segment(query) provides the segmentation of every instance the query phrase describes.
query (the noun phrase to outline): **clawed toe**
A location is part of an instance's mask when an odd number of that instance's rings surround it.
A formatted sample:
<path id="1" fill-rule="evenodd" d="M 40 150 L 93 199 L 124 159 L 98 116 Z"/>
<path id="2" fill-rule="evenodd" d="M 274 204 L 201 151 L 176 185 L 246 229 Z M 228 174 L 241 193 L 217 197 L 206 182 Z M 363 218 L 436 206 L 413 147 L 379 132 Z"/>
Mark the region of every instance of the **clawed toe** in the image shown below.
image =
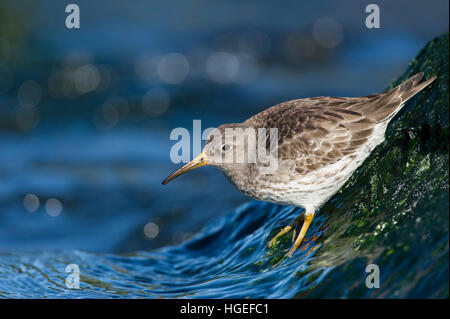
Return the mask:
<path id="1" fill-rule="evenodd" d="M 270 240 L 268 244 L 268 248 L 271 248 L 273 246 L 277 239 L 290 231 L 292 227 L 293 226 L 289 225 L 287 226 L 286 226 Z"/>
<path id="2" fill-rule="evenodd" d="M 280 237 L 287 233 L 292 229 L 293 229 L 292 239 L 293 243 L 292 247 L 290 248 L 288 252 L 283 259 L 287 257 L 292 257 L 293 253 L 299 248 L 312 221 L 314 216 L 314 212 L 310 213 L 311 212 L 306 212 L 305 214 L 303 223 L 300 231 L 297 236 L 297 231 L 303 218 L 303 214 L 297 217 L 287 226 L 282 229 L 276 236 L 272 238 L 268 244 L 268 248 L 272 247 L 276 240 Z"/>
<path id="3" fill-rule="evenodd" d="M 269 249 L 273 246 L 277 239 L 284 235 L 290 231 L 293 230 L 292 237 L 292 242 L 296 241 L 295 240 L 295 237 L 302 221 L 304 217 L 302 213 L 301 215 L 297 216 L 290 224 L 286 226 L 270 240 L 267 246 Z"/>

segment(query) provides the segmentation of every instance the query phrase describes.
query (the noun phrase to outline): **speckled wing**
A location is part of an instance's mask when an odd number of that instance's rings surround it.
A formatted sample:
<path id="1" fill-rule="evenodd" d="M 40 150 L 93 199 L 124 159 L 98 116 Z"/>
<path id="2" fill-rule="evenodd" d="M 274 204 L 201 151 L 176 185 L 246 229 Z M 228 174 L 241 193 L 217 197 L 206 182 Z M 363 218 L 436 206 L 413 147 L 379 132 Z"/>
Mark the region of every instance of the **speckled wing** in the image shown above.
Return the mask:
<path id="1" fill-rule="evenodd" d="M 417 85 L 423 74 L 417 74 L 389 92 L 356 98 L 334 97 L 321 97 L 302 99 L 290 101 L 274 106 L 248 119 L 246 123 L 254 127 L 278 128 L 278 155 L 281 160 L 295 160 L 295 170 L 302 175 L 335 162 L 346 156 L 351 156 L 367 143 L 374 130 L 376 124 L 390 120 L 404 103 L 407 100 L 431 82 L 434 78 Z"/>
<path id="2" fill-rule="evenodd" d="M 351 106 L 364 101 L 350 98 L 338 98 L 321 97 L 317 98 L 304 99 L 286 102 L 265 111 L 248 120 L 256 127 L 278 128 L 278 155 L 281 160 L 295 160 L 295 171 L 302 175 L 335 162 L 345 156 L 350 155 L 366 143 L 377 121 L 359 112 L 351 110 Z"/>

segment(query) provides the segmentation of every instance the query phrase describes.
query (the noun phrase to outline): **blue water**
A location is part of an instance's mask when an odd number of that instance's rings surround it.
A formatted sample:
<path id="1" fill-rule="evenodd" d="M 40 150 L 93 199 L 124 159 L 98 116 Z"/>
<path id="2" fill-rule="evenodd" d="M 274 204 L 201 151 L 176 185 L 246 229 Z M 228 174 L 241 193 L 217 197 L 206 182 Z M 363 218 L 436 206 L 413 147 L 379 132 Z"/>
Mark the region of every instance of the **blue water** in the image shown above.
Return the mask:
<path id="1" fill-rule="evenodd" d="M 227 122 L 239 122 L 265 108 L 290 99 L 320 95 L 355 96 L 370 94 L 384 90 L 394 78 L 401 74 L 427 41 L 448 29 L 447 1 L 425 4 L 414 2 L 412 18 L 399 19 L 397 14 L 386 16 L 380 31 L 363 28 L 364 8 L 336 2 L 317 1 L 313 3 L 291 2 L 289 9 L 269 3 L 209 2 L 198 6 L 182 1 L 170 7 L 161 2 L 136 1 L 135 5 L 125 7 L 117 1 L 105 3 L 79 0 L 83 18 L 80 30 L 62 28 L 64 4 L 46 0 L 32 5 L 0 3 L 0 12 L 14 18 L 0 20 L 0 298 L 357 298 L 448 297 L 448 184 L 442 183 L 427 201 L 417 193 L 431 189 L 422 180 L 408 201 L 391 205 L 400 194 L 407 193 L 412 179 L 406 180 L 403 188 L 385 190 L 386 200 L 376 214 L 363 222 L 353 223 L 366 208 L 353 206 L 353 199 L 360 195 L 355 187 L 337 195 L 318 212 L 303 244 L 292 258 L 281 260 L 291 244 L 287 236 L 273 250 L 266 247 L 269 240 L 303 210 L 254 201 L 241 194 L 215 169 L 205 166 L 162 187 L 161 181 L 179 166 L 170 162 L 170 131 L 177 127 L 192 128 L 192 120 L 201 119 L 203 129 Z M 258 71 L 250 83 L 216 83 L 206 76 L 204 63 L 210 53 L 221 50 L 241 55 L 242 35 L 262 33 L 269 41 L 250 50 Z M 173 52 L 182 54 L 190 61 L 189 74 L 180 84 L 169 84 L 137 74 L 137 62 L 142 57 Z M 314 43 L 315 53 L 309 56 L 299 49 L 297 57 L 285 53 L 287 41 L 298 34 L 313 42 L 312 30 L 316 19 L 331 16 L 342 24 L 343 40 L 336 48 L 326 49 Z M 58 72 L 73 72 L 83 64 L 92 64 L 110 76 L 104 87 L 85 94 L 64 93 L 64 80 L 51 81 Z M 20 86 L 31 79 L 42 87 L 42 99 L 28 111 L 37 116 L 32 126 L 17 125 Z M 171 99 L 167 112 L 157 116 L 146 114 L 141 106 L 142 97 L 153 87 L 162 88 Z M 112 97 L 124 102 L 115 109 L 117 119 L 110 127 L 98 119 L 103 107 Z M 377 263 L 381 270 L 381 289 L 368 289 L 365 284 L 366 265 Z M 77 264 L 80 271 L 80 289 L 68 289 L 66 266 Z M 28 193 L 40 199 L 34 212 L 27 211 L 24 201 Z M 49 199 L 57 199 L 62 209 L 53 217 L 46 206 Z M 145 230 L 149 224 L 158 227 L 155 235 L 149 237 Z M 400 2 L 385 9 L 404 10 L 406 4 Z"/>
<path id="2" fill-rule="evenodd" d="M 38 253 L 12 254 L 2 254 L 0 289 L 2 297 L 17 298 L 29 297 L 64 298 L 145 297 L 162 298 L 288 298 L 320 281 L 332 267 L 321 267 L 307 275 L 299 277 L 299 272 L 308 268 L 321 244 L 314 239 L 309 240 L 294 258 L 274 269 L 268 262 L 272 257 L 271 252 L 261 253 L 267 244 L 263 237 L 277 224 L 276 220 L 294 217 L 292 207 L 281 208 L 267 204 L 250 203 L 241 206 L 227 216 L 209 224 L 202 233 L 181 245 L 164 248 L 154 252 L 138 252 L 124 255 L 112 254 L 96 254 L 83 251 L 55 251 Z M 65 285 L 65 267 L 73 263 L 79 265 L 81 274 L 80 290 L 68 289 Z M 323 217 L 319 217 L 312 230 L 319 236 Z M 10 291 L 10 287 L 15 287 L 14 291 Z"/>
<path id="3" fill-rule="evenodd" d="M 287 237 L 274 249 L 266 248 L 268 241 L 285 225 L 303 211 L 299 208 L 287 207 L 249 200 L 232 187 L 222 174 L 211 168 L 202 168 L 163 187 L 160 182 L 176 167 L 166 159 L 171 144 L 165 142 L 167 137 L 153 130 L 122 127 L 103 133 L 74 127 L 36 130 L 34 136 L 4 134 L 0 140 L 3 147 L 0 192 L 1 199 L 0 266 L 0 296 L 8 298 L 233 298 L 353 297 L 443 297 L 448 288 L 448 245 L 448 195 L 445 191 L 435 194 L 433 202 L 427 201 L 426 181 L 418 185 L 411 179 L 404 184 L 415 183 L 415 188 L 388 189 L 382 206 L 374 219 L 369 217 L 363 226 L 352 222 L 362 212 L 352 202 L 358 195 L 357 187 L 337 195 L 318 212 L 303 244 L 291 259 L 281 260 L 291 243 Z M 370 262 L 380 265 L 382 289 L 367 289 L 365 285 L 365 268 Z M 66 266 L 77 264 L 80 271 L 80 289 L 68 289 Z M 26 193 L 34 193 L 42 201 L 37 211 L 29 212 L 24 209 L 23 199 Z M 63 208 L 59 216 L 48 216 L 44 203 L 49 198 L 59 198 Z M 355 226 L 367 236 L 379 233 L 374 250 L 361 246 L 358 241 L 365 239 L 352 231 Z M 160 232 L 154 239 L 144 236 L 144 226 L 150 222 L 157 224 Z M 405 192 L 413 192 L 415 200 L 396 204 Z M 449 184 L 440 187 L 443 191 Z M 388 223 L 395 220 L 396 226 Z"/>
<path id="4" fill-rule="evenodd" d="M 407 251 L 388 252 L 389 259 L 377 258 L 388 250 L 387 240 L 379 239 L 383 244 L 370 254 L 364 249 L 358 251 L 353 240 L 341 235 L 336 236 L 336 229 L 329 232 L 329 226 L 344 216 L 335 212 L 334 221 L 330 221 L 328 213 L 322 212 L 316 217 L 305 241 L 293 258 L 279 261 L 289 247 L 289 241 L 285 241 L 279 250 L 266 249 L 267 242 L 280 227 L 288 223 L 301 210 L 290 207 L 282 207 L 265 203 L 251 202 L 242 205 L 226 215 L 211 222 L 192 238 L 179 245 L 169 246 L 150 252 L 140 251 L 124 254 L 93 253 L 81 250 L 48 250 L 29 252 L 5 252 L 0 255 L 0 295 L 5 298 L 230 298 L 355 297 L 443 297 L 448 291 L 448 251 L 448 233 L 443 232 L 441 225 L 448 224 L 448 218 L 437 211 L 420 215 L 424 218 L 431 214 L 439 224 L 432 228 L 425 224 L 427 231 L 419 227 L 412 241 L 416 244 Z M 374 261 L 382 270 L 381 289 L 368 289 L 365 285 L 365 267 Z M 77 264 L 80 270 L 81 280 L 79 289 L 69 289 L 66 285 L 66 267 L 70 264 Z M 404 229 L 414 229 L 417 222 L 413 217 L 415 213 L 399 221 Z M 394 240 L 402 243 L 410 242 L 404 231 L 396 231 L 388 235 L 396 234 Z M 382 213 L 380 218 L 396 216 L 395 212 Z M 440 202 L 448 205 L 448 197 Z M 104 240 L 102 233 L 97 240 Z"/>

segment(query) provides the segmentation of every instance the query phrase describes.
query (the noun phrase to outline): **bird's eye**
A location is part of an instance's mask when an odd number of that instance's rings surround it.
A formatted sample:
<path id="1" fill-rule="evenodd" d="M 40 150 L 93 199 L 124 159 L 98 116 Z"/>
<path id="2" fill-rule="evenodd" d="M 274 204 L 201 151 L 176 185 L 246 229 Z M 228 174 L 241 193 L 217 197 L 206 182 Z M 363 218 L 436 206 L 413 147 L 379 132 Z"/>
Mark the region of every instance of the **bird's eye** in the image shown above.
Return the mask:
<path id="1" fill-rule="evenodd" d="M 225 152 L 231 149 L 231 146 L 229 144 L 226 144 L 222 145 L 222 151 L 226 151 Z"/>

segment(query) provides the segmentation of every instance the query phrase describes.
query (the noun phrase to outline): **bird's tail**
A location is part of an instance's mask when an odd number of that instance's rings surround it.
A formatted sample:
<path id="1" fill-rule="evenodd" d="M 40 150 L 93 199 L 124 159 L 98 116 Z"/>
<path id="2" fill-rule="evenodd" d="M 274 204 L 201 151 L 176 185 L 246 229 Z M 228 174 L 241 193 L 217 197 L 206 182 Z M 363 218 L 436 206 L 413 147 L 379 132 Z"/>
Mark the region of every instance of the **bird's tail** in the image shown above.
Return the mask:
<path id="1" fill-rule="evenodd" d="M 412 97 L 434 81 L 437 77 L 435 76 L 423 82 L 419 83 L 423 76 L 423 71 L 412 76 L 390 91 L 386 93 L 378 95 L 373 99 L 359 105 L 355 105 L 355 110 L 363 111 L 365 114 L 369 114 L 379 122 L 386 122 L 393 118 L 406 102 Z"/>
<path id="2" fill-rule="evenodd" d="M 433 77 L 427 80 L 420 83 L 419 83 L 425 73 L 421 72 L 414 75 L 400 84 L 400 85 L 393 89 L 394 91 L 397 87 L 398 88 L 402 102 L 403 103 L 404 103 L 431 83 L 436 79 L 436 76 Z"/>

